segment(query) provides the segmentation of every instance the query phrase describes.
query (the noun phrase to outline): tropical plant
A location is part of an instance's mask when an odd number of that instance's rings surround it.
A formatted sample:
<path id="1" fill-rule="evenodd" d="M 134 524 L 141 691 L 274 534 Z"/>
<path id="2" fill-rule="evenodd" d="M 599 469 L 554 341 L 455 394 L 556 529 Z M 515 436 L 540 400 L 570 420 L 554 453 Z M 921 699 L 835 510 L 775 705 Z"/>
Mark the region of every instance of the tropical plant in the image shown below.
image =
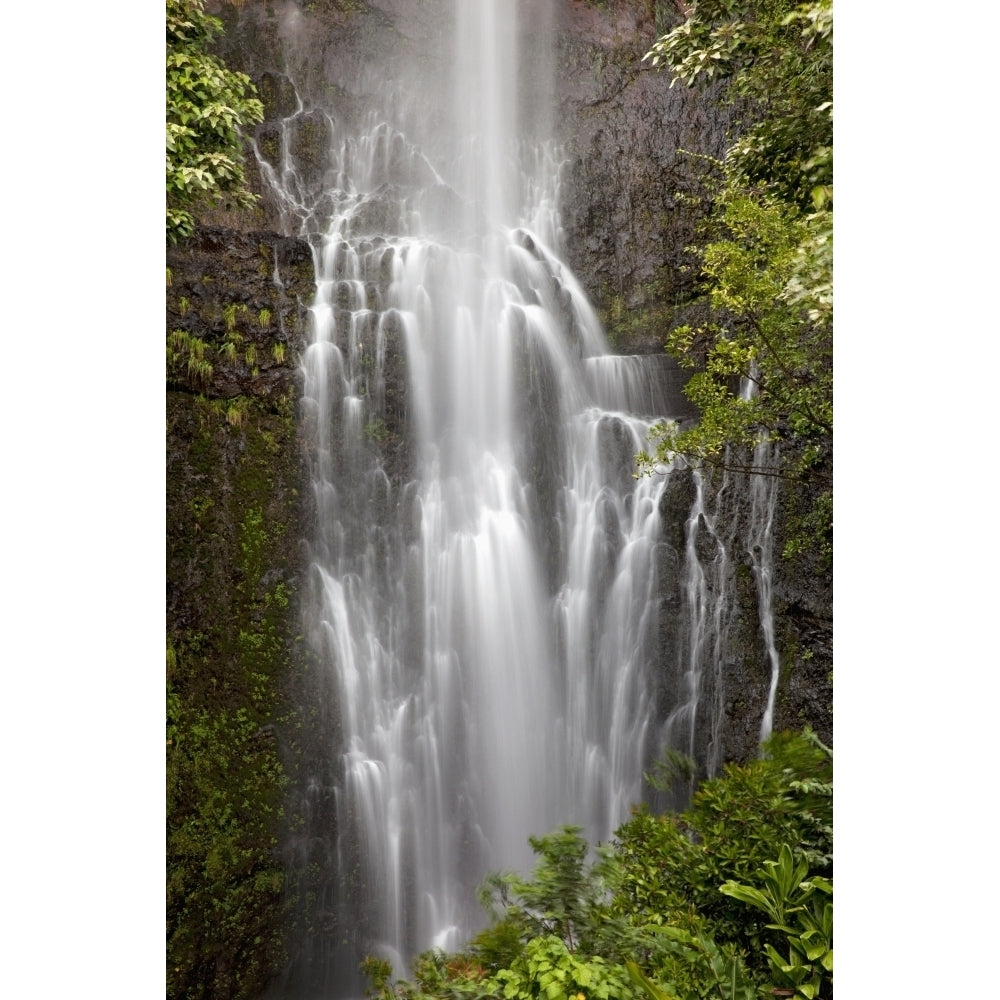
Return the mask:
<path id="1" fill-rule="evenodd" d="M 701 411 L 698 425 L 682 430 L 674 423 L 660 423 L 651 436 L 652 451 L 639 455 L 639 469 L 648 474 L 680 454 L 692 462 L 787 479 L 807 487 L 811 500 L 792 526 L 785 555 L 813 549 L 825 568 L 832 558 L 832 201 L 832 3 L 824 0 L 797 5 L 786 0 L 700 0 L 689 7 L 687 20 L 657 41 L 645 57 L 655 66 L 668 67 L 676 83 L 694 86 L 722 80 L 724 97 L 733 105 L 736 124 L 723 160 L 699 157 L 707 165 L 703 179 L 713 207 L 702 226 L 703 243 L 689 248 L 700 265 L 702 290 L 711 318 L 698 324 L 678 326 L 667 335 L 666 350 L 695 372 L 684 391 Z M 779 444 L 778 463 L 755 459 L 761 441 Z"/>
<path id="2" fill-rule="evenodd" d="M 763 945 L 757 922 L 740 906 L 717 890 L 727 880 L 748 881 L 766 861 L 775 858 L 783 844 L 796 844 L 796 853 L 819 874 L 829 874 L 832 866 L 832 754 L 810 730 L 800 734 L 775 734 L 766 745 L 762 758 L 743 764 L 727 764 L 720 776 L 704 782 L 696 791 L 688 809 L 679 814 L 654 815 L 643 806 L 616 833 L 612 851 L 601 872 L 613 895 L 608 911 L 631 925 L 671 922 L 695 933 L 709 925 L 718 941 L 731 941 L 755 955 Z M 686 919 L 692 913 L 706 923 Z"/>
<path id="3" fill-rule="evenodd" d="M 833 106 L 832 83 L 833 21 L 832 0 L 797 3 L 792 0 L 699 0 L 689 5 L 686 21 L 656 41 L 644 58 L 654 67 L 666 66 L 674 80 L 688 87 L 725 80 L 723 98 L 736 107 L 739 135 L 727 150 L 726 163 L 731 181 L 744 186 L 766 188 L 771 194 L 804 210 L 819 209 L 832 204 L 832 176 Z"/>
<path id="4" fill-rule="evenodd" d="M 626 960 L 626 967 L 633 982 L 643 990 L 651 1000 L 675 1000 L 679 997 L 717 998 L 721 1000 L 755 1000 L 757 991 L 755 982 L 732 947 L 725 949 L 719 947 L 710 934 L 689 932 L 679 927 L 667 925 L 649 925 L 646 929 L 651 934 L 661 938 L 663 951 L 671 952 L 679 961 L 679 965 L 695 972 L 686 976 L 687 986 L 671 982 L 664 987 L 657 985 L 643 973 L 635 961 Z"/>
<path id="5" fill-rule="evenodd" d="M 815 950 L 832 934 L 832 912 L 821 905 L 826 880 L 821 873 L 792 884 L 804 871 L 829 872 L 831 856 L 832 755 L 811 732 L 772 736 L 760 760 L 727 766 L 721 775 L 703 783 L 684 813 L 656 816 L 643 806 L 589 862 L 589 849 L 578 828 L 569 826 L 529 841 L 539 858 L 530 878 L 507 873 L 488 876 L 480 895 L 494 922 L 458 954 L 427 952 L 416 961 L 413 982 L 389 983 L 390 969 L 369 962 L 370 994 L 388 1000 L 572 1000 L 598 998 L 627 1000 L 751 1000 L 771 982 L 791 982 L 808 991 L 816 964 L 822 967 L 826 953 Z M 719 886 L 745 886 L 752 896 L 776 856 L 775 870 L 787 902 L 772 925 L 763 926 L 739 890 L 722 892 Z M 780 866 L 792 863 L 791 876 Z"/>
<path id="6" fill-rule="evenodd" d="M 818 876 L 808 879 L 808 862 L 794 859 L 790 848 L 783 844 L 778 860 L 765 862 L 754 885 L 729 880 L 719 888 L 722 893 L 763 911 L 773 921 L 766 926 L 783 934 L 786 954 L 782 954 L 769 942 L 764 947 L 775 986 L 793 988 L 797 996 L 815 1000 L 826 981 L 832 986 L 833 958 L 833 919 L 832 882 Z"/>
<path id="7" fill-rule="evenodd" d="M 241 128 L 262 121 L 264 109 L 248 76 L 228 69 L 218 57 L 207 52 L 210 41 L 222 30 L 222 22 L 204 12 L 203 0 L 166 0 L 166 234 L 171 243 L 191 234 L 196 207 L 218 200 L 235 207 L 249 207 L 255 200 L 247 187 L 243 163 Z"/>
<path id="8" fill-rule="evenodd" d="M 484 984 L 487 989 L 494 983 L 502 989 L 503 1000 L 575 1000 L 591 998 L 595 1000 L 629 1000 L 637 995 L 625 969 L 598 956 L 585 957 L 574 954 L 563 939 L 555 935 L 531 938 L 522 954 L 507 968 L 496 973 L 491 982 Z"/>
<path id="9" fill-rule="evenodd" d="M 204 340 L 184 330 L 176 329 L 168 332 L 166 358 L 168 375 L 185 371 L 188 379 L 193 383 L 207 386 L 211 381 L 214 367 L 206 357 L 206 350 L 211 350 Z"/>
<path id="10" fill-rule="evenodd" d="M 365 995 L 368 1000 L 376 1000 L 382 996 L 392 996 L 390 982 L 393 970 L 390 962 L 370 955 L 361 962 L 361 970 L 368 985 L 365 991 Z"/>
<path id="11" fill-rule="evenodd" d="M 512 873 L 489 876 L 480 891 L 480 901 L 496 919 L 501 916 L 518 927 L 525 938 L 554 936 L 562 940 L 571 952 L 588 942 L 588 932 L 593 922 L 593 915 L 603 892 L 599 866 L 587 867 L 588 846 L 579 827 L 565 826 L 545 836 L 529 838 L 529 843 L 539 859 L 531 878 L 526 879 Z"/>

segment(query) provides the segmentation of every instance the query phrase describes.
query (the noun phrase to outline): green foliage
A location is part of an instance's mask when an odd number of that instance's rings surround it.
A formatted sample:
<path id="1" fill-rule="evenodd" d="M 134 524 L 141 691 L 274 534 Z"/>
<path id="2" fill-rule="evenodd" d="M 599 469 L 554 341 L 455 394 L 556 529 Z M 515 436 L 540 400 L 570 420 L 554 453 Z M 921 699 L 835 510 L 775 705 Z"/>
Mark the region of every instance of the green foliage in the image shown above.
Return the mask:
<path id="1" fill-rule="evenodd" d="M 806 211 L 832 203 L 832 64 L 833 28 L 832 0 L 797 4 L 789 0 L 697 0 L 685 22 L 659 39 L 645 56 L 653 66 L 666 65 L 674 79 L 688 87 L 721 79 L 727 82 L 727 100 L 738 103 L 747 120 L 738 139 L 732 143 L 725 158 L 731 179 L 742 185 L 766 188 L 770 193 Z"/>
<path id="2" fill-rule="evenodd" d="M 744 906 L 719 893 L 718 887 L 727 880 L 746 882 L 787 843 L 819 874 L 829 874 L 832 862 L 832 755 L 809 730 L 799 735 L 778 734 L 769 741 L 764 757 L 744 765 L 727 764 L 721 776 L 702 783 L 684 814 L 655 816 L 643 807 L 617 831 L 613 854 L 602 872 L 613 894 L 609 913 L 631 927 L 668 922 L 695 934 L 709 928 L 717 940 L 731 943 L 749 954 L 752 967 L 763 969 L 761 928 Z"/>
<path id="3" fill-rule="evenodd" d="M 391 435 L 389 429 L 384 420 L 380 417 L 374 417 L 365 424 L 364 432 L 367 438 L 376 445 L 383 445 L 388 441 Z"/>
<path id="4" fill-rule="evenodd" d="M 525 880 L 512 875 L 509 879 L 509 890 L 518 900 L 532 933 L 536 935 L 554 935 L 563 941 L 570 950 L 574 949 L 585 930 L 588 915 L 592 910 L 598 888 L 594 875 L 585 868 L 587 845 L 578 827 L 568 826 L 546 836 L 529 838 L 529 843 L 540 859 L 531 879 Z"/>
<path id="5" fill-rule="evenodd" d="M 810 1000 L 815 1000 L 826 981 L 832 986 L 833 958 L 833 918 L 832 883 L 818 875 L 807 881 L 808 864 L 804 861 L 796 861 L 787 845 L 783 845 L 778 860 L 765 862 L 758 875 L 759 887 L 727 880 L 720 888 L 721 892 L 763 911 L 772 921 L 767 927 L 783 934 L 787 955 L 783 955 L 769 942 L 764 946 L 775 987 L 793 987 L 796 994 Z"/>
<path id="6" fill-rule="evenodd" d="M 184 330 L 173 330 L 167 336 L 167 371 L 185 369 L 188 378 L 196 385 L 206 386 L 211 381 L 214 369 L 211 363 L 205 356 L 207 346 L 204 340 Z"/>
<path id="7" fill-rule="evenodd" d="M 651 772 L 644 774 L 645 781 L 652 787 L 660 791 L 669 791 L 677 784 L 689 787 L 694 780 L 697 767 L 696 761 L 689 756 L 668 748 L 664 750 L 659 759 L 655 761 Z"/>
<path id="8" fill-rule="evenodd" d="M 667 337 L 667 350 L 695 372 L 684 391 L 701 411 L 699 425 L 682 432 L 674 424 L 660 424 L 652 435 L 653 451 L 639 456 L 640 471 L 648 473 L 679 454 L 694 462 L 780 477 L 807 486 L 812 496 L 811 509 L 792 521 L 786 556 L 814 548 L 826 567 L 832 556 L 832 324 L 832 4 L 821 0 L 797 6 L 786 0 L 698 0 L 685 22 L 658 40 L 645 58 L 669 68 L 676 82 L 692 86 L 716 80 L 725 81 L 725 95 L 745 116 L 722 161 L 711 161 L 704 179 L 714 203 L 704 227 L 705 243 L 690 249 L 700 262 L 703 287 L 712 318 L 701 325 L 674 328 Z M 780 443 L 778 467 L 754 466 L 751 456 L 761 440 Z"/>
<path id="9" fill-rule="evenodd" d="M 251 398 L 243 396 L 239 396 L 224 402 L 224 414 L 228 425 L 235 429 L 241 429 L 246 426 L 253 407 Z"/>
<path id="10" fill-rule="evenodd" d="M 710 997 L 725 1000 L 754 1000 L 757 992 L 753 979 L 745 968 L 739 956 L 732 947 L 719 947 L 711 935 L 704 933 L 691 933 L 679 927 L 668 925 L 650 925 L 645 929 L 660 939 L 663 955 L 669 954 L 682 974 L 669 981 L 666 989 L 659 988 L 642 972 L 633 960 L 626 961 L 626 966 L 633 982 L 640 986 L 652 1000 L 673 1000 L 677 996 L 706 998 Z M 665 969 L 661 959 L 661 978 Z"/>
<path id="11" fill-rule="evenodd" d="M 816 967 L 831 966 L 832 905 L 827 910 L 832 844 L 832 754 L 811 733 L 774 735 L 760 760 L 727 767 L 722 775 L 701 785 L 685 813 L 656 816 L 641 807 L 590 866 L 587 862 L 588 848 L 577 827 L 567 827 L 530 841 L 539 859 L 530 879 L 510 874 L 489 876 L 480 893 L 494 923 L 474 938 L 467 951 L 453 956 L 431 951 L 417 961 L 414 983 L 380 984 L 382 1000 L 454 1000 L 470 997 L 500 1000 L 696 1000 L 752 1000 L 774 983 L 792 982 L 809 991 Z M 773 898 L 783 900 L 778 920 L 765 925 L 745 903 L 757 893 L 766 893 L 767 877 L 779 880 Z"/>
<path id="12" fill-rule="evenodd" d="M 629 1000 L 637 995 L 625 969 L 598 956 L 586 958 L 574 954 L 563 939 L 554 935 L 529 939 L 523 952 L 508 968 L 497 973 L 484 987 L 489 990 L 494 984 L 503 990 L 499 995 L 506 1000 L 550 1000 Z"/>
<path id="13" fill-rule="evenodd" d="M 803 544 L 802 534 L 829 548 L 832 511 L 827 468 L 831 457 L 833 414 L 832 255 L 832 212 L 824 211 L 804 216 L 769 196 L 731 195 L 720 201 L 715 221 L 723 227 L 718 238 L 699 249 L 708 301 L 716 319 L 699 327 L 679 326 L 668 334 L 667 349 L 684 365 L 695 370 L 684 392 L 701 410 L 698 424 L 682 432 L 673 424 L 660 424 L 654 431 L 655 453 L 640 455 L 640 467 L 647 472 L 679 453 L 701 463 L 723 465 L 818 485 L 819 497 L 788 552 Z M 785 443 L 780 467 L 773 470 L 738 464 L 727 450 L 737 446 L 747 455 L 761 439 Z M 753 389 L 743 394 L 733 390 L 742 381 Z"/>
<path id="14" fill-rule="evenodd" d="M 808 871 L 808 864 L 803 861 L 796 862 L 787 845 L 782 845 L 779 862 L 767 861 L 762 874 L 764 885 L 763 890 L 729 880 L 720 887 L 721 892 L 764 910 L 776 925 L 787 924 L 787 912 L 797 908 L 800 902 L 799 897 L 803 892 L 801 886 Z"/>
<path id="15" fill-rule="evenodd" d="M 192 212 L 200 205 L 216 199 L 238 207 L 248 207 L 255 201 L 246 186 L 240 128 L 262 121 L 264 109 L 248 76 L 228 69 L 220 59 L 206 51 L 210 42 L 222 29 L 221 21 L 205 13 L 202 0 L 166 0 L 166 234 L 171 243 L 191 234 L 194 223 Z"/>
<path id="16" fill-rule="evenodd" d="M 173 393 L 168 399 L 168 417 L 179 424 L 172 432 L 168 479 L 168 586 L 184 581 L 186 603 L 172 604 L 168 618 L 166 792 L 167 998 L 223 996 L 251 1000 L 284 963 L 285 876 L 277 848 L 287 776 L 279 758 L 277 735 L 288 719 L 278 683 L 289 674 L 292 594 L 287 583 L 273 580 L 269 572 L 294 560 L 294 543 L 286 540 L 291 499 L 267 479 L 278 474 L 268 437 L 271 431 L 289 439 L 294 430 L 252 400 L 224 401 Z M 227 467 L 225 458 L 235 434 L 226 422 L 226 409 L 240 402 L 244 417 L 239 437 L 241 464 Z M 185 334 L 173 339 L 185 357 L 189 347 Z M 185 397 L 183 410 L 176 406 L 178 394 Z"/>
<path id="17" fill-rule="evenodd" d="M 675 996 L 653 983 L 640 969 L 634 961 L 628 960 L 626 964 L 627 971 L 634 984 L 652 1000 L 676 1000 Z"/>
<path id="18" fill-rule="evenodd" d="M 470 953 L 487 972 L 496 972 L 510 965 L 518 956 L 522 948 L 525 935 L 525 924 L 509 914 L 503 919 L 497 920 L 490 926 L 475 936 L 470 945 Z"/>
<path id="19" fill-rule="evenodd" d="M 392 966 L 388 961 L 369 955 L 361 962 L 361 970 L 367 981 L 368 985 L 365 991 L 365 996 L 371 1000 L 387 995 L 390 991 L 389 983 L 392 977 Z"/>
<path id="20" fill-rule="evenodd" d="M 261 979 L 282 958 L 281 941 L 266 932 L 266 916 L 281 907 L 283 872 L 272 856 L 277 844 L 275 832 L 284 777 L 274 750 L 259 738 L 259 719 L 247 709 L 214 709 L 186 707 L 178 691 L 168 682 L 167 705 L 167 860 L 168 997 L 211 995 L 225 982 L 226 995 L 252 997 Z M 194 655 L 189 647 L 181 651 L 184 658 Z"/>

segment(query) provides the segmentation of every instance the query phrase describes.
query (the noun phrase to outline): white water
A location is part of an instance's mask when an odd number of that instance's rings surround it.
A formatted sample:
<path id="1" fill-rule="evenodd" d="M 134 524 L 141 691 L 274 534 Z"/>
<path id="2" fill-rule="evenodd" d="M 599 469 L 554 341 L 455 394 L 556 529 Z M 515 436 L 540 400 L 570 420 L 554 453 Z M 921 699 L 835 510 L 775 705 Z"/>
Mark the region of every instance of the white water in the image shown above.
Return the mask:
<path id="1" fill-rule="evenodd" d="M 704 694 L 722 689 L 729 621 L 730 556 L 695 472 L 697 495 L 685 529 L 683 598 L 688 626 L 676 651 L 678 689 L 665 722 L 657 716 L 657 631 L 663 550 L 658 500 L 668 476 L 633 479 L 634 460 L 654 420 L 674 414 L 645 359 L 611 357 L 597 318 L 560 258 L 558 150 L 545 138 L 552 116 L 545 90 L 549 4 L 455 0 L 452 76 L 445 108 L 390 81 L 360 119 L 346 123 L 334 108 L 308 107 L 330 130 L 329 162 L 320 185 L 302 176 L 290 139 L 305 103 L 283 125 L 279 159 L 260 163 L 288 231 L 309 237 L 314 247 L 318 291 L 311 307 L 312 342 L 303 355 L 303 430 L 310 442 L 316 531 L 310 543 L 304 630 L 323 681 L 315 705 L 329 735 L 303 805 L 308 817 L 296 864 L 332 873 L 322 889 L 309 982 L 316 995 L 347 995 L 358 989 L 357 963 L 368 952 L 389 958 L 400 975 L 412 956 L 430 947 L 456 948 L 482 923 L 474 889 L 488 870 L 531 868 L 528 838 L 568 822 L 580 825 L 591 842 L 606 840 L 643 795 L 643 771 L 663 745 L 696 755 L 696 728 L 709 718 L 709 773 L 719 764 L 721 705 Z M 526 27 L 535 37 L 530 74 L 519 52 Z M 531 25 L 518 24 L 518 11 L 531 11 Z"/>
<path id="2" fill-rule="evenodd" d="M 759 738 L 762 743 L 772 735 L 776 700 L 781 664 L 776 642 L 773 606 L 773 531 L 778 479 L 775 474 L 778 468 L 776 445 L 762 439 L 755 447 L 752 460 L 753 466 L 764 472 L 750 477 L 751 512 L 747 550 L 758 595 L 758 611 L 761 630 L 771 670 L 765 709 L 762 717 Z M 743 389 L 745 396 L 752 392 L 748 383 Z"/>
<path id="3" fill-rule="evenodd" d="M 573 284 L 558 280 L 559 264 L 523 231 L 488 234 L 478 252 L 415 237 L 393 237 L 365 252 L 340 242 L 340 229 L 325 242 L 314 320 L 315 340 L 304 356 L 307 407 L 315 412 L 317 537 L 313 568 L 312 642 L 331 670 L 344 747 L 337 819 L 342 848 L 360 867 L 374 944 L 393 958 L 433 946 L 454 947 L 476 921 L 471 888 L 488 869 L 530 866 L 528 838 L 566 822 L 580 823 L 592 839 L 606 839 L 639 798 L 650 722 L 649 617 L 655 607 L 653 550 L 660 529 L 655 499 L 662 482 L 625 476 L 651 421 L 596 407 L 587 389 L 581 352 L 602 347 L 600 330 Z M 388 328 L 401 333 L 410 385 L 413 478 L 400 490 L 373 459 L 365 431 L 379 405 Z M 549 394 L 535 411 L 521 393 L 533 366 Z M 391 253 L 390 280 L 370 304 L 366 287 Z M 555 496 L 548 519 L 540 512 L 540 492 Z"/>

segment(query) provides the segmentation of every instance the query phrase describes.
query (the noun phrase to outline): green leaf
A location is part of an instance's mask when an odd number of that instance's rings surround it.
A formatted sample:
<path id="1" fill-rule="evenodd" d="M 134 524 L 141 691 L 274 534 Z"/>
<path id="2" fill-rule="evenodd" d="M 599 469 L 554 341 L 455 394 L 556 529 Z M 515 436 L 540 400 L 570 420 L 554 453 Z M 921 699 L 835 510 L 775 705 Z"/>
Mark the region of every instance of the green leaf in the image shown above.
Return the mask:
<path id="1" fill-rule="evenodd" d="M 652 1000 L 677 1000 L 674 996 L 661 989 L 643 974 L 636 963 L 632 960 L 627 960 L 625 964 L 629 975 L 635 985 L 645 992 Z"/>

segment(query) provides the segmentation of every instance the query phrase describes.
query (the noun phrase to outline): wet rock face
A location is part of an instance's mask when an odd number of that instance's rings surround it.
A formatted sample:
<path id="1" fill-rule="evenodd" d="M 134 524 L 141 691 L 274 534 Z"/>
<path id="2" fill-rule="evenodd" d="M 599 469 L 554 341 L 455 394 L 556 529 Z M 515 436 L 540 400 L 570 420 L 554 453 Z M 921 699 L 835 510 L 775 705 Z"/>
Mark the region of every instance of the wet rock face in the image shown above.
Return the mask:
<path id="1" fill-rule="evenodd" d="M 696 193 L 698 164 L 680 150 L 717 156 L 722 152 L 726 123 L 705 93 L 670 86 L 669 74 L 652 70 L 641 58 L 657 38 L 680 20 L 672 6 L 656 0 L 559 0 L 553 6 L 557 43 L 554 78 L 556 114 L 552 123 L 564 155 L 561 208 L 565 258 L 604 319 L 613 343 L 631 354 L 662 351 L 665 324 L 675 308 L 693 295 L 693 275 L 680 269 L 689 262 L 684 248 L 693 242 L 698 210 L 680 199 Z M 399 72 L 416 72 L 422 90 L 445 79 L 448 2 L 407 3 L 396 0 L 252 1 L 238 6 L 216 0 L 208 4 L 227 26 L 219 47 L 227 61 L 251 75 L 264 102 L 266 119 L 253 134 L 262 157 L 275 168 L 279 161 L 277 122 L 295 112 L 303 92 L 334 95 L 344 124 L 359 121 L 369 104 L 365 99 L 390 64 Z M 330 123 L 307 109 L 292 129 L 305 180 L 322 175 L 321 151 L 329 138 Z M 280 212 L 267 198 L 253 161 L 248 174 L 263 198 L 251 224 L 280 230 Z M 421 209 L 446 224 L 456 217 L 451 192 L 442 189 Z M 392 183 L 410 183 L 414 161 L 401 156 Z M 532 10 L 526 5 L 523 48 L 532 51 Z M 371 207 L 371 227 L 381 226 L 383 207 L 376 198 Z M 531 56 L 520 71 L 525 74 L 543 72 Z M 245 217 L 227 222 L 240 228 L 248 221 Z M 534 109 L 524 108 L 521 115 L 530 122 Z M 410 99 L 403 82 L 399 100 Z"/>
<path id="2" fill-rule="evenodd" d="M 775 713 L 775 728 L 798 729 L 808 723 L 828 746 L 833 744 L 832 689 L 833 657 L 833 592 L 831 567 L 820 565 L 815 552 L 806 552 L 796 557 L 794 561 L 783 560 L 775 577 L 775 600 L 782 668 Z M 785 495 L 782 499 L 782 516 L 777 523 L 776 548 L 783 547 L 790 517 L 800 514 L 813 497 Z"/>
<path id="3" fill-rule="evenodd" d="M 282 696 L 289 680 L 301 674 L 301 657 L 295 641 L 300 562 L 300 524 L 310 514 L 302 488 L 304 455 L 296 413 L 298 353 L 307 339 L 307 308 L 314 294 L 312 255 L 307 243 L 268 232 L 244 232 L 216 227 L 198 227 L 192 237 L 167 251 L 166 627 L 168 654 L 168 801 L 167 996 L 256 997 L 284 961 L 283 870 L 274 850 L 285 781 L 295 770 L 290 702 Z M 232 800 L 232 825 L 205 824 L 202 818 Z M 226 925 L 206 925 L 204 912 L 229 913 Z"/>
<path id="4" fill-rule="evenodd" d="M 295 356 L 306 346 L 307 314 L 315 286 L 311 251 L 307 243 L 268 232 L 244 233 L 218 227 L 199 227 L 191 238 L 167 251 L 169 282 L 167 291 L 168 385 L 226 401 L 243 395 L 272 403 L 295 390 Z"/>
<path id="5" fill-rule="evenodd" d="M 722 152 L 726 123 L 705 93 L 670 86 L 669 74 L 653 70 L 641 59 L 656 39 L 681 20 L 662 3 L 612 2 L 602 5 L 575 1 L 560 5 L 561 25 L 558 47 L 560 115 L 568 159 L 562 194 L 566 257 L 603 317 L 612 342 L 628 353 L 662 352 L 666 319 L 672 308 L 694 294 L 692 273 L 679 270 L 690 261 L 684 249 L 693 242 L 698 211 L 680 199 L 696 193 L 698 166 L 682 149 L 717 156 Z"/>
<path id="6" fill-rule="evenodd" d="M 698 710 L 696 757 L 698 761 L 750 760 L 759 754 L 760 731 L 771 681 L 771 664 L 761 625 L 761 605 L 752 552 L 748 551 L 752 517 L 751 488 L 747 474 L 705 470 L 702 484 L 704 513 L 695 517 L 696 483 L 691 469 L 672 470 L 659 500 L 664 530 L 658 550 L 660 679 L 661 714 L 665 717 L 684 691 L 676 680 L 687 667 L 683 659 L 691 648 L 690 588 L 693 571 L 708 581 L 708 590 L 701 596 L 714 623 L 700 643 L 713 654 L 702 664 Z M 830 574 L 807 559 L 786 559 L 781 555 L 791 493 L 782 482 L 777 489 L 773 554 L 770 565 L 773 586 L 771 601 L 780 671 L 774 708 L 773 731 L 799 730 L 808 724 L 827 745 L 832 745 L 832 600 Z"/>
<path id="7" fill-rule="evenodd" d="M 613 346 L 623 353 L 661 353 L 668 326 L 700 318 L 686 247 L 695 241 L 698 209 L 685 199 L 698 193 L 698 163 L 680 150 L 715 156 L 723 152 L 728 121 L 707 92 L 671 87 L 668 73 L 654 71 L 641 59 L 657 37 L 679 23 L 680 14 L 663 0 L 552 0 L 557 36 L 554 121 L 565 161 L 560 192 L 563 256 L 600 313 Z M 343 125 L 360 123 L 385 66 L 413 65 L 421 80 L 443 81 L 444 0 L 415 3 L 404 0 L 253 0 L 237 5 L 216 0 L 207 5 L 224 20 L 227 34 L 218 43 L 227 61 L 251 75 L 265 103 L 266 119 L 253 136 L 265 162 L 279 166 L 277 123 L 297 109 L 300 91 L 334 94 Z M 280 211 L 264 197 L 256 213 L 213 218 L 243 233 L 226 246 L 227 237 L 201 232 L 189 258 L 227 288 L 214 309 L 234 301 L 254 314 L 271 309 L 270 333 L 298 349 L 305 334 L 304 310 L 311 300 L 311 261 L 307 244 L 246 232 L 253 229 L 281 230 Z M 775 726 L 810 724 L 828 739 L 831 624 L 829 574 L 776 557 L 775 602 L 783 667 Z M 745 758 L 754 752 L 769 672 L 757 629 L 756 599 L 748 564 L 742 555 L 734 560 L 732 584 L 736 602 L 730 659 L 725 669 L 723 756 Z M 406 481 L 406 372 L 402 336 L 387 330 L 381 422 L 371 429 L 393 482 Z M 681 601 L 673 580 L 685 554 L 683 533 L 690 486 L 681 479 L 663 501 L 671 511 L 663 553 L 664 649 L 676 640 L 679 623 L 668 612 Z M 274 363 L 248 364 L 244 355 L 229 365 L 220 360 L 213 370 L 213 391 L 223 396 L 237 392 L 275 393 L 294 383 L 293 369 Z M 294 135 L 308 180 L 322 176 L 322 150 L 332 127 L 328 119 L 309 113 Z M 397 224 L 398 192 L 376 192 L 355 221 L 354 237 Z M 420 215 L 439 220 L 442 230 L 462 215 L 454 190 L 425 187 Z M 398 139 L 389 139 L 387 184 L 425 184 Z M 226 318 L 205 312 L 214 293 L 192 287 L 188 296 L 208 335 L 225 344 Z M 283 253 L 299 284 L 278 305 L 269 271 Z M 735 498 L 727 509 L 734 533 L 747 517 Z M 249 173 L 259 192 L 265 192 L 254 158 L 249 156 Z M 190 319 L 170 313 L 167 328 L 188 329 Z M 700 535 L 704 559 L 717 543 Z M 266 345 L 254 330 L 259 355 Z M 542 387 L 543 376 L 527 372 Z"/>

